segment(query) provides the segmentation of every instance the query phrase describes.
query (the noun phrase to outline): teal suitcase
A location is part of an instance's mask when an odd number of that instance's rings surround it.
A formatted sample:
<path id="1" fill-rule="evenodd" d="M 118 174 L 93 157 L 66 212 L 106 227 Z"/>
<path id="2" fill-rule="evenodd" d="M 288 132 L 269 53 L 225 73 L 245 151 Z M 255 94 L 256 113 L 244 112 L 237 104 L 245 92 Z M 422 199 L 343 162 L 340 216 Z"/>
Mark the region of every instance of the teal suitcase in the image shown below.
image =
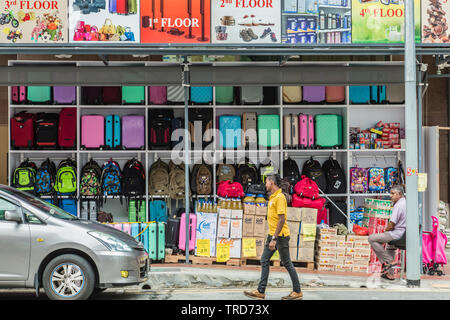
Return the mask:
<path id="1" fill-rule="evenodd" d="M 341 115 L 325 114 L 320 115 L 315 115 L 315 144 L 320 148 L 338 148 L 342 147 L 343 141 L 343 124 Z"/>
<path id="2" fill-rule="evenodd" d="M 280 146 L 280 119 L 279 115 L 258 115 L 258 145 L 261 147 L 266 147 L 271 148 Z"/>
<path id="3" fill-rule="evenodd" d="M 216 87 L 215 96 L 216 94 L 216 103 L 219 104 L 233 104 L 234 100 L 234 87 L 224 86 L 218 86 L 220 87 Z"/>
<path id="4" fill-rule="evenodd" d="M 146 251 L 149 252 L 149 224 L 147 223 L 135 223 L 131 224 L 131 236 L 135 238 L 137 241 L 142 242 Z"/>
<path id="5" fill-rule="evenodd" d="M 149 259 L 154 261 L 163 260 L 165 256 L 165 224 L 162 222 L 157 222 L 155 223 L 151 223 L 149 227 Z"/>
<path id="6" fill-rule="evenodd" d="M 47 86 L 28 86 L 27 89 L 27 99 L 29 103 L 45 103 L 50 104 L 52 99 L 51 98 L 51 87 Z"/>
<path id="7" fill-rule="evenodd" d="M 123 86 L 122 89 L 122 104 L 145 104 L 145 87 L 143 86 Z"/>
<path id="8" fill-rule="evenodd" d="M 145 201 L 141 201 L 131 200 L 129 203 L 128 214 L 129 212 L 129 217 L 128 222 L 145 222 L 147 221 L 146 216 L 146 203 Z"/>

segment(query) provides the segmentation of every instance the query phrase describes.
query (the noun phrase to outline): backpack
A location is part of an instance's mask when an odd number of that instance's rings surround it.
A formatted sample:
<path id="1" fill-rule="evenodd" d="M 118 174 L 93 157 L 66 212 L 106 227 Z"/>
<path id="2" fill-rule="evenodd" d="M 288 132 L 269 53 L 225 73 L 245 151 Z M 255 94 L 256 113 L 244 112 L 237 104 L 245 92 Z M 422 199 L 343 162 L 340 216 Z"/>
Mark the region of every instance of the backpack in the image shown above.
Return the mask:
<path id="1" fill-rule="evenodd" d="M 385 190 L 389 193 L 393 185 L 399 184 L 398 183 L 399 178 L 398 173 L 398 169 L 393 167 L 387 167 L 389 168 L 385 168 Z"/>
<path id="2" fill-rule="evenodd" d="M 295 160 L 289 158 L 283 161 L 283 172 L 284 178 L 288 180 L 289 181 L 291 185 L 295 185 L 300 179 L 300 175 L 299 168 Z"/>
<path id="3" fill-rule="evenodd" d="M 122 194 L 129 199 L 129 198 L 134 197 L 144 196 L 145 192 L 145 170 L 141 162 L 133 158 L 126 163 L 123 168 L 122 177 Z"/>
<path id="4" fill-rule="evenodd" d="M 319 189 L 316 183 L 311 179 L 303 175 L 300 181 L 295 185 L 294 190 L 295 194 L 299 196 L 300 197 L 306 198 L 313 199 L 313 200 L 319 198 Z"/>
<path id="5" fill-rule="evenodd" d="M 260 180 L 262 184 L 265 184 L 266 178 L 268 175 L 277 173 L 277 172 L 270 162 L 269 164 L 265 165 L 261 165 L 259 169 L 260 173 Z"/>
<path id="6" fill-rule="evenodd" d="M 287 203 L 288 207 L 292 205 L 292 198 L 293 188 L 291 182 L 288 178 L 283 178 L 281 182 L 280 188 L 282 189 L 282 192 L 285 196 Z"/>
<path id="7" fill-rule="evenodd" d="M 242 185 L 238 182 L 223 181 L 218 184 L 217 193 L 218 197 L 228 198 L 242 198 L 244 195 L 244 193 Z"/>
<path id="8" fill-rule="evenodd" d="M 50 195 L 54 193 L 54 187 L 56 176 L 56 167 L 54 162 L 47 158 L 41 165 L 37 171 L 36 176 L 35 189 L 35 193 L 41 196 L 46 195 Z"/>
<path id="9" fill-rule="evenodd" d="M 372 192 L 380 192 L 384 191 L 385 187 L 384 172 L 383 168 L 375 167 L 369 169 L 369 191 Z"/>
<path id="10" fill-rule="evenodd" d="M 148 193 L 152 196 L 157 196 L 161 195 L 164 196 L 169 194 L 169 166 L 164 162 L 160 158 L 150 167 L 149 178 L 149 189 Z"/>
<path id="11" fill-rule="evenodd" d="M 185 186 L 186 188 L 185 179 L 185 172 L 184 163 L 177 165 L 172 161 L 170 161 L 169 166 L 169 197 L 175 200 L 185 200 Z"/>
<path id="12" fill-rule="evenodd" d="M 87 196 L 92 196 L 96 197 L 100 196 L 102 192 L 101 187 L 101 183 L 102 171 L 100 167 L 97 162 L 92 159 L 84 165 L 81 171 L 80 176 L 80 197 Z"/>
<path id="13" fill-rule="evenodd" d="M 358 193 L 363 193 L 367 192 L 368 188 L 368 182 L 367 169 L 356 167 L 352 167 L 350 170 L 350 174 L 351 192 Z"/>
<path id="14" fill-rule="evenodd" d="M 306 161 L 303 167 L 302 172 L 302 177 L 303 175 L 313 180 L 317 185 L 320 190 L 320 191 L 325 192 L 327 186 L 325 174 L 319 162 L 312 157 L 307 161 Z"/>
<path id="15" fill-rule="evenodd" d="M 14 171 L 12 182 L 12 186 L 22 191 L 33 193 L 35 192 L 35 188 L 36 174 L 37 167 L 35 163 L 30 161 L 27 159 L 18 166 Z"/>
<path id="16" fill-rule="evenodd" d="M 194 194 L 203 195 L 208 195 L 212 193 L 212 174 L 211 170 L 208 165 L 202 164 L 196 164 L 193 168 L 191 175 L 191 179 L 190 184 L 191 190 Z"/>
<path id="17" fill-rule="evenodd" d="M 330 157 L 323 165 L 322 168 L 325 174 L 327 185 L 326 183 L 326 188 L 325 192 L 331 194 L 340 194 L 346 192 L 346 179 L 344 170 L 340 166 L 339 162 Z"/>
<path id="18" fill-rule="evenodd" d="M 254 165 L 250 163 L 246 163 L 238 166 L 236 177 L 237 177 L 237 182 L 239 182 L 245 189 L 248 185 L 253 184 L 257 184 L 259 181 L 259 177 L 258 172 L 255 165 Z"/>
<path id="19" fill-rule="evenodd" d="M 101 187 L 102 191 L 105 196 L 111 195 L 112 196 L 117 196 L 121 195 L 122 191 L 122 175 L 120 166 L 116 161 L 110 160 L 102 166 L 101 182 Z"/>
<path id="20" fill-rule="evenodd" d="M 221 164 L 218 166 L 217 173 L 217 180 L 218 182 L 230 180 L 228 181 L 234 181 L 234 178 L 236 174 L 236 171 L 233 165 L 231 164 Z"/>
<path id="21" fill-rule="evenodd" d="M 211 142 L 213 137 L 210 129 L 213 129 L 213 114 L 212 109 L 206 108 L 190 108 L 188 117 L 189 121 L 189 132 L 191 140 L 191 144 L 195 145 L 196 140 L 197 136 L 201 138 L 201 142 L 196 142 L 200 145 L 205 146 Z M 196 122 L 201 122 L 201 128 L 195 126 Z M 201 133 L 196 131 L 196 128 L 201 129 Z"/>
<path id="22" fill-rule="evenodd" d="M 261 194 L 266 195 L 267 191 L 265 185 L 266 184 L 248 184 L 245 189 L 245 193 L 250 193 L 248 194 L 256 195 Z"/>
<path id="23" fill-rule="evenodd" d="M 77 188 L 77 166 L 76 162 L 69 158 L 69 159 L 63 161 L 59 164 L 56 175 L 56 180 L 54 188 L 58 194 L 66 194 L 75 195 Z"/>
<path id="24" fill-rule="evenodd" d="M 150 127 L 149 134 L 149 145 L 151 149 L 171 149 L 172 144 L 171 139 L 172 129 L 171 127 L 174 116 L 173 110 L 157 109 L 149 110 L 149 123 Z"/>

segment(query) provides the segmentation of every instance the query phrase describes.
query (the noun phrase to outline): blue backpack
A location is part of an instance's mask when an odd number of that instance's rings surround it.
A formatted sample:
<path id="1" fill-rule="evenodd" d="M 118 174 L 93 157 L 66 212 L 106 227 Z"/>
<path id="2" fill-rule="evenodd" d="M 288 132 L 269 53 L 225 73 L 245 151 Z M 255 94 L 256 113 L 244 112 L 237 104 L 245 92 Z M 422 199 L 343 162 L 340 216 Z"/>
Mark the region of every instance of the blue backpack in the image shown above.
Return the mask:
<path id="1" fill-rule="evenodd" d="M 111 160 L 103 165 L 102 170 L 101 185 L 104 196 L 112 195 L 113 196 L 118 196 L 122 194 L 122 175 L 120 167 L 118 163 L 112 160 Z"/>
<path id="2" fill-rule="evenodd" d="M 37 171 L 36 175 L 35 188 L 35 192 L 40 196 L 46 195 L 50 195 L 54 193 L 54 187 L 56 176 L 56 167 L 54 162 L 47 158 L 41 165 Z"/>

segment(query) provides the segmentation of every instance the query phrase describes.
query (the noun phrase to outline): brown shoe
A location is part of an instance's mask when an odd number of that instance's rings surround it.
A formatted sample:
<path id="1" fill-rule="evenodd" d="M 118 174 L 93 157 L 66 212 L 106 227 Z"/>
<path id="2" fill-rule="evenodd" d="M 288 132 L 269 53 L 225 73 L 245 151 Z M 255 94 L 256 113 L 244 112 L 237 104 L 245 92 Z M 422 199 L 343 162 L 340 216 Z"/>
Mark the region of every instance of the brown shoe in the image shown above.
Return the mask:
<path id="1" fill-rule="evenodd" d="M 266 299 L 265 298 L 265 294 L 264 293 L 260 293 L 258 290 L 254 290 L 252 291 L 244 291 L 244 295 L 246 295 L 248 297 L 257 299 L 262 300 Z"/>
<path id="2" fill-rule="evenodd" d="M 250 27 L 248 30 L 247 28 L 247 34 L 254 40 L 258 39 L 258 37 L 253 31 Z"/>
<path id="3" fill-rule="evenodd" d="M 297 293 L 294 291 L 292 291 L 288 296 L 282 297 L 282 300 L 300 300 L 304 297 L 303 296 L 302 292 L 298 293 Z"/>

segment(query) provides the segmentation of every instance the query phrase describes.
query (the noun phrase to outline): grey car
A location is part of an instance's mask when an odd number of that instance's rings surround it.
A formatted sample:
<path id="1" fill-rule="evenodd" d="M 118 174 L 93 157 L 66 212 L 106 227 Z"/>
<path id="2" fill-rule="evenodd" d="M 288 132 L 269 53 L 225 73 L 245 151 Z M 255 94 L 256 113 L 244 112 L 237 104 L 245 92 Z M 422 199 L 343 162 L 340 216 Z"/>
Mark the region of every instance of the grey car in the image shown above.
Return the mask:
<path id="1" fill-rule="evenodd" d="M 134 285 L 144 282 L 147 278 L 148 266 L 148 255 L 143 245 L 127 234 L 103 224 L 79 219 L 55 206 L 29 194 L 0 184 L 0 288 L 37 288 L 43 288 L 50 299 L 59 300 L 72 300 L 87 299 L 95 292 L 107 288 Z"/>

